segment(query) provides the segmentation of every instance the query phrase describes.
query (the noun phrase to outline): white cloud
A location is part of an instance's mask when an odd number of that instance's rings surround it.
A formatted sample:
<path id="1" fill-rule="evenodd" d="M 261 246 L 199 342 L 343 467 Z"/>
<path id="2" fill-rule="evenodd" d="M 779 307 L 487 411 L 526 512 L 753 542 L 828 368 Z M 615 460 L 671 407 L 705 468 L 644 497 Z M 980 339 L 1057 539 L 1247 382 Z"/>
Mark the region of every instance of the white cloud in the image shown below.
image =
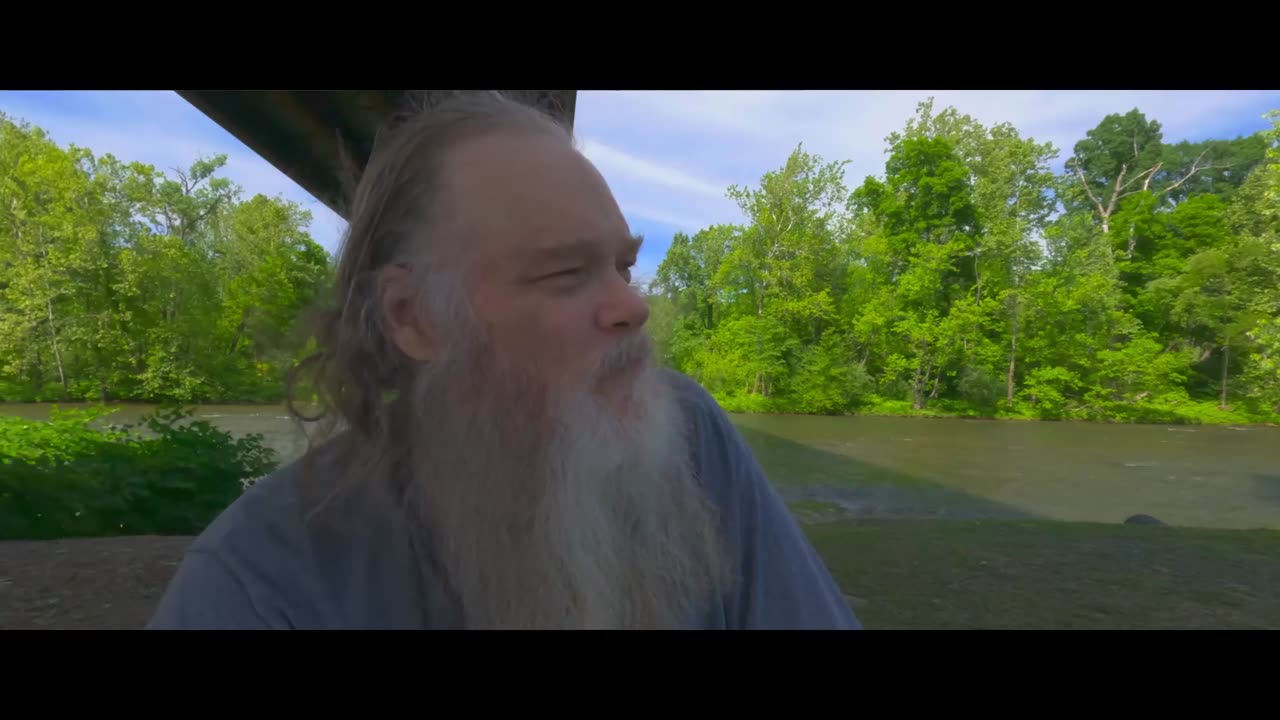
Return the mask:
<path id="1" fill-rule="evenodd" d="M 726 185 L 712 182 L 673 167 L 635 156 L 602 143 L 588 138 L 580 141 L 582 151 L 602 172 L 613 173 L 676 190 L 686 191 L 717 199 L 723 197 Z"/>
<path id="2" fill-rule="evenodd" d="M 934 96 L 936 111 L 951 105 L 988 125 L 1009 122 L 1027 137 L 1052 142 L 1058 150 L 1057 170 L 1077 142 L 1108 113 L 1123 113 L 1135 107 L 1162 124 L 1166 141 L 1232 136 L 1265 127 L 1260 114 L 1269 107 L 1280 107 L 1280 91 L 937 91 L 637 91 L 581 92 L 576 111 L 576 128 L 598 152 L 589 154 L 608 178 L 625 210 L 660 222 L 659 209 L 688 218 L 705 218 L 705 223 L 741 221 L 737 207 L 723 199 L 723 191 L 730 183 L 755 186 L 764 172 L 780 167 L 798 144 L 828 160 L 849 160 L 845 179 L 851 190 L 866 176 L 883 174 L 886 136 L 903 127 L 921 101 Z"/>
<path id="3" fill-rule="evenodd" d="M 644 221 L 669 226 L 677 231 L 692 233 L 722 221 L 710 215 L 699 217 L 674 214 L 660 207 L 633 204 L 628 207 L 624 214 L 629 218 L 634 230 L 637 225 L 644 225 Z"/>

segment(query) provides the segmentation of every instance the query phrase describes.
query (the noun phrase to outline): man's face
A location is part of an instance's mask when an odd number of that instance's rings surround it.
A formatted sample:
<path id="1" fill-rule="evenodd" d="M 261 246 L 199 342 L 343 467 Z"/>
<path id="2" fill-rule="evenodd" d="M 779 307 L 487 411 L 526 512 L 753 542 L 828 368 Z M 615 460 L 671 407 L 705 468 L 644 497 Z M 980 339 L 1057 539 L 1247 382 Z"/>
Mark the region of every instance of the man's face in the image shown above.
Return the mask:
<path id="1" fill-rule="evenodd" d="M 621 407 L 649 359 L 644 352 L 624 352 L 602 370 L 600 364 L 621 347 L 646 348 L 638 338 L 649 315 L 646 301 L 630 284 L 630 271 L 639 249 L 604 179 L 589 162 L 562 138 L 527 133 L 484 137 L 459 146 L 447 159 L 449 217 L 453 241 L 460 243 L 474 313 L 503 364 L 515 365 L 541 381 L 548 391 L 593 391 L 610 406 Z"/>
<path id="2" fill-rule="evenodd" d="M 463 267 L 471 313 L 445 329 L 434 358 L 429 349 L 414 381 L 408 502 L 433 539 L 434 550 L 464 610 L 468 628 L 673 627 L 688 621 L 727 581 L 731 561 L 721 545 L 715 517 L 693 472 L 680 408 L 673 392 L 650 369 L 646 302 L 628 283 L 638 249 L 606 184 L 593 167 L 562 138 L 528 133 L 471 141 L 446 157 L 441 229 L 456 266 Z"/>

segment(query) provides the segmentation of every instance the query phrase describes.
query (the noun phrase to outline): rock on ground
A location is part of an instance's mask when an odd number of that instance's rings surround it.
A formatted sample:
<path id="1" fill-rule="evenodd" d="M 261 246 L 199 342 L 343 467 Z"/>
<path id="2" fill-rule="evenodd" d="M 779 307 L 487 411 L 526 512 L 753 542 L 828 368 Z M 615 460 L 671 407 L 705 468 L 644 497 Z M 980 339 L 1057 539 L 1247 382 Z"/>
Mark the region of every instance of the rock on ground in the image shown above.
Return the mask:
<path id="1" fill-rule="evenodd" d="M 1123 523 L 1127 525 L 1141 525 L 1162 526 L 1166 524 L 1155 517 L 1145 514 L 1136 514 L 1127 518 Z"/>

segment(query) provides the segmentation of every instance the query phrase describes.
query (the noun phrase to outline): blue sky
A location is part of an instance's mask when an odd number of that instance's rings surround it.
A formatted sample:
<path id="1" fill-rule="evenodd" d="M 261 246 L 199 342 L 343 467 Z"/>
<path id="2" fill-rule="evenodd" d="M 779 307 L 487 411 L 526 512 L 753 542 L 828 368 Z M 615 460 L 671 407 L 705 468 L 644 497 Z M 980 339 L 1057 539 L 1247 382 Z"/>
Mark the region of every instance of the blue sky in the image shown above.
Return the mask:
<path id="1" fill-rule="evenodd" d="M 592 91 L 579 93 L 575 126 L 583 149 L 609 181 L 634 230 L 647 236 L 637 274 L 651 277 L 675 232 L 693 232 L 712 223 L 741 221 L 740 212 L 724 193 L 730 184 L 754 185 L 763 173 L 780 166 L 798 143 L 829 160 L 850 160 L 845 180 L 852 188 L 866 176 L 883 173 L 885 137 L 905 124 L 920 101 L 932 96 L 937 110 L 950 105 L 986 124 L 1010 121 L 1026 136 L 1053 142 L 1060 152 L 1058 170 L 1074 144 L 1106 114 L 1138 108 L 1162 124 L 1166 142 L 1248 134 L 1268 126 L 1261 114 L 1280 107 L 1280 91 Z M 74 144 L 166 169 L 188 166 L 197 156 L 227 153 L 226 175 L 250 193 L 283 194 L 313 212 L 312 237 L 332 252 L 344 228 L 340 218 L 178 96 L 170 91 L 0 91 L 0 111 L 46 129 L 59 144 Z"/>

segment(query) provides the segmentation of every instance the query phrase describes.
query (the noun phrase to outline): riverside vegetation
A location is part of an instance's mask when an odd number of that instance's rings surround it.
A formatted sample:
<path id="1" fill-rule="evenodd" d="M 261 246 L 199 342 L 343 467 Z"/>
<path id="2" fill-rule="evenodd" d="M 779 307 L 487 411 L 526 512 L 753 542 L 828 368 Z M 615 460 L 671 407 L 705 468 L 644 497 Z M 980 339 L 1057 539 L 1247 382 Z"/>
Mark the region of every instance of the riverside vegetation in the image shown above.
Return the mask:
<path id="1" fill-rule="evenodd" d="M 1059 151 L 1004 124 L 987 127 L 949 107 L 938 112 L 926 101 L 901 131 L 890 135 L 884 172 L 851 189 L 845 183 L 846 162 L 824 160 L 799 148 L 755 187 L 729 187 L 747 222 L 676 235 L 648 290 L 654 310 L 650 327 L 667 362 L 704 383 L 731 410 L 805 413 L 904 412 L 1056 419 L 1234 423 L 1275 420 L 1280 392 L 1280 122 L 1253 136 L 1165 144 L 1159 123 L 1137 111 L 1106 117 L 1077 143 L 1059 175 L 1049 169 Z M 247 197 L 220 173 L 225 157 L 203 159 L 171 172 L 53 143 L 38 127 L 0 118 L 0 401 L 270 402 L 281 399 L 284 375 L 305 349 L 294 331 L 298 317 L 330 280 L 333 260 L 308 234 L 309 213 L 283 198 Z"/>

